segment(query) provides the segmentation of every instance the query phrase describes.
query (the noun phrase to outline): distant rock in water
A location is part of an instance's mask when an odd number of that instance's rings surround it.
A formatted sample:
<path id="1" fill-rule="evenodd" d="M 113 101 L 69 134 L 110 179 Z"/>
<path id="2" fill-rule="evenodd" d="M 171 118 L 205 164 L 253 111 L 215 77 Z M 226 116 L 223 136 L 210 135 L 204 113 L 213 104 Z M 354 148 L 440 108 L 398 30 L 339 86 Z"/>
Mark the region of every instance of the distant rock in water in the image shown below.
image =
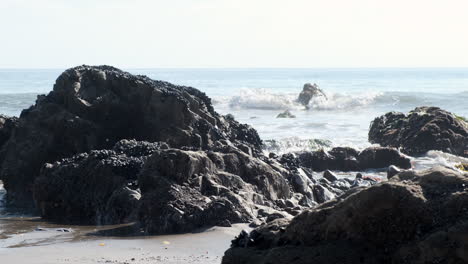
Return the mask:
<path id="1" fill-rule="evenodd" d="M 79 153 L 102 149 L 111 149 L 120 139 L 133 139 L 154 142 L 163 141 L 174 147 L 184 147 L 197 150 L 208 149 L 222 141 L 237 146 L 254 155 L 261 153 L 261 141 L 256 131 L 247 125 L 240 124 L 232 118 L 219 115 L 214 111 L 210 99 L 203 93 L 191 87 L 178 86 L 162 81 L 155 81 L 143 76 L 136 76 L 109 66 L 80 66 L 66 71 L 58 77 L 52 91 L 46 96 L 38 96 L 36 104 L 22 112 L 16 128 L 2 149 L 4 158 L 1 166 L 0 177 L 8 191 L 7 198 L 10 203 L 32 205 L 32 187 L 35 179 L 44 163 L 50 163 Z"/>
<path id="2" fill-rule="evenodd" d="M 276 118 L 296 118 L 296 116 L 292 114 L 289 110 L 287 110 L 283 112 L 279 114 L 278 114 Z"/>
<path id="3" fill-rule="evenodd" d="M 394 112 L 391 112 L 377 118 L 371 123 L 369 133 L 369 141 L 372 143 L 377 143 L 383 146 L 388 146 L 400 148 L 402 152 L 412 155 L 416 155 L 423 154 L 430 150 L 438 150 L 461 156 L 468 157 L 468 124 L 464 119 L 449 112 L 436 107 L 418 107 L 406 114 Z"/>
<path id="4" fill-rule="evenodd" d="M 323 97 L 327 101 L 327 97 L 325 93 L 319 88 L 317 84 L 314 84 L 306 83 L 303 88 L 303 89 L 299 95 L 297 101 L 301 104 L 307 107 L 311 99 L 317 97 Z"/>
<path id="5" fill-rule="evenodd" d="M 279 219 L 257 228 L 249 233 L 243 232 L 233 241 L 230 249 L 226 251 L 222 264 L 273 264 L 292 263 L 303 264 L 356 263 L 381 264 L 403 263 L 468 263 L 467 249 L 468 239 L 468 174 L 462 174 L 446 168 L 435 168 L 421 172 L 409 171 L 401 172 L 388 181 L 365 188 L 355 189 L 338 199 L 303 212 L 291 220 Z"/>

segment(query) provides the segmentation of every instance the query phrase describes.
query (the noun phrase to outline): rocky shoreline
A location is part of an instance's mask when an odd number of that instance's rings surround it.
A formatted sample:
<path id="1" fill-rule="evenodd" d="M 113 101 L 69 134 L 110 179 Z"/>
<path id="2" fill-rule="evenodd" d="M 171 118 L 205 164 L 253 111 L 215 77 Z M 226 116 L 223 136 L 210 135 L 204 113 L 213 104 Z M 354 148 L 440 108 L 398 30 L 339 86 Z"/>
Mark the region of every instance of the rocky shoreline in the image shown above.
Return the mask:
<path id="1" fill-rule="evenodd" d="M 435 168 L 420 172 L 409 171 L 400 173 L 387 182 L 356 190 L 335 200 L 321 205 L 311 210 L 307 210 L 291 220 L 276 220 L 249 233 L 241 233 L 232 243 L 232 247 L 226 253 L 222 263 L 376 263 L 467 263 L 468 211 L 468 175 L 444 168 Z"/>
<path id="2" fill-rule="evenodd" d="M 235 240 L 222 263 L 309 263 L 313 258 L 318 263 L 393 263 L 417 263 L 451 256 L 454 263 L 465 260 L 466 238 L 453 238 L 451 234 L 463 232 L 468 209 L 467 175 L 444 168 L 423 172 L 412 171 L 411 157 L 433 149 L 464 156 L 468 147 L 468 123 L 450 113 L 435 107 L 420 107 L 408 114 L 390 113 L 375 119 L 370 128 L 369 141 L 380 145 L 361 150 L 345 147 L 265 156 L 262 150 L 262 141 L 253 127 L 237 122 L 231 115 L 221 116 L 214 110 L 209 97 L 194 88 L 176 85 L 130 74 L 109 66 L 80 66 L 64 72 L 57 80 L 52 92 L 38 97 L 36 104 L 24 110 L 19 118 L 0 117 L 0 177 L 7 191 L 6 200 L 9 206 L 20 207 L 40 214 L 43 219 L 60 223 L 102 225 L 132 223 L 130 231 L 140 234 L 162 234 L 185 233 L 204 227 L 249 223 L 256 228 L 251 234 L 244 232 Z M 306 85 L 298 100 L 305 105 L 315 96 L 327 99 L 317 85 Z M 429 255 L 416 247 L 436 248 L 439 234 L 457 246 Z M 359 173 L 371 169 L 387 171 L 388 179 L 364 177 Z M 332 171 L 349 171 L 357 174 L 354 179 L 337 177 Z M 336 251 L 341 252 L 328 258 L 323 255 Z M 440 217 L 440 224 L 431 223 Z M 392 257 L 383 261 L 390 252 Z"/>

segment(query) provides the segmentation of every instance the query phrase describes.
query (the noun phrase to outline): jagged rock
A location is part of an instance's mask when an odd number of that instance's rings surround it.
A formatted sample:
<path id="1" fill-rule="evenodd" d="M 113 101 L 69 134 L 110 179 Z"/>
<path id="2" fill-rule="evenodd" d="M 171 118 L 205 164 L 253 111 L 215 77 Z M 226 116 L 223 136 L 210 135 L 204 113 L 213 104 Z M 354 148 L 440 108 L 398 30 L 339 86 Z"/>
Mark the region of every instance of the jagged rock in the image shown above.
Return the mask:
<path id="1" fill-rule="evenodd" d="M 319 88 L 317 84 L 314 84 L 306 83 L 303 88 L 303 89 L 299 95 L 297 101 L 303 105 L 307 107 L 311 99 L 315 97 L 320 97 L 324 99 L 325 100 L 327 100 L 327 97 L 325 93 Z"/>
<path id="2" fill-rule="evenodd" d="M 377 143 L 383 146 L 388 146 L 400 148 L 402 152 L 412 155 L 416 155 L 423 154 L 430 150 L 438 150 L 457 155 L 468 157 L 468 123 L 463 119 L 449 112 L 436 107 L 417 107 L 406 115 L 402 113 L 390 112 L 382 116 L 378 117 L 371 123 L 369 133 L 369 141 L 372 143 Z"/>
<path id="3" fill-rule="evenodd" d="M 393 164 L 406 169 L 411 168 L 410 158 L 403 155 L 394 148 L 372 147 L 367 148 L 360 152 L 352 148 L 337 147 L 332 149 L 329 151 L 322 150 L 310 152 L 301 152 L 296 155 L 292 154 L 285 154 L 278 160 L 282 165 L 290 169 L 297 167 L 303 167 L 312 169 L 315 171 L 335 170 L 342 171 L 359 171 L 378 168 L 385 168 Z"/>
<path id="4" fill-rule="evenodd" d="M 209 98 L 203 93 L 191 87 L 178 86 L 162 81 L 155 81 L 143 76 L 136 76 L 109 66 L 80 66 L 66 71 L 58 77 L 52 91 L 46 96 L 39 96 L 34 106 L 22 111 L 16 128 L 3 148 L 4 158 L 1 166 L 0 177 L 3 181 L 8 192 L 7 197 L 10 202 L 27 205 L 32 205 L 32 184 L 44 163 L 52 163 L 61 159 L 92 150 L 109 149 L 121 139 L 133 139 L 154 142 L 160 141 L 169 143 L 172 147 L 183 147 L 193 149 L 209 149 L 224 142 L 247 149 L 257 156 L 261 153 L 261 141 L 256 131 L 247 125 L 240 124 L 229 116 L 223 117 L 215 112 Z"/>
<path id="5" fill-rule="evenodd" d="M 290 170 L 294 170 L 295 169 L 300 168 L 300 161 L 296 154 L 294 153 L 287 153 L 282 155 L 281 155 L 278 160 L 281 165 Z"/>
<path id="6" fill-rule="evenodd" d="M 338 178 L 334 173 L 329 170 L 325 170 L 323 174 L 323 178 L 324 178 L 330 181 L 330 182 L 334 182 L 334 181 L 338 180 Z"/>
<path id="7" fill-rule="evenodd" d="M 296 118 L 296 116 L 292 114 L 289 110 L 287 110 L 283 112 L 279 114 L 278 114 L 276 118 Z"/>
<path id="8" fill-rule="evenodd" d="M 165 143 L 152 143 L 123 140 L 116 144 L 113 150 L 100 150 L 82 154 L 50 164 L 46 164 L 41 171 L 40 176 L 36 179 L 33 190 L 35 202 L 43 218 L 65 223 L 94 224 L 110 224 L 130 222 L 135 219 L 131 217 L 140 198 L 138 187 L 138 176 L 148 156 L 162 148 L 169 148 Z"/>
<path id="9" fill-rule="evenodd" d="M 248 241 L 241 246 L 235 239 L 223 258 L 222 264 L 311 263 L 323 264 L 334 263 L 442 263 L 468 263 L 466 251 L 468 244 L 468 174 L 461 174 L 456 171 L 440 167 L 419 172 L 405 171 L 398 174 L 387 182 L 380 183 L 371 187 L 355 189 L 339 199 L 305 211 L 290 221 L 272 222 L 243 235 L 243 241 Z"/>
<path id="10" fill-rule="evenodd" d="M 189 232 L 201 227 L 231 223 L 248 222 L 258 217 L 254 209 L 256 205 L 271 208 L 280 201 L 285 201 L 282 210 L 297 206 L 297 201 L 290 201 L 292 194 L 290 184 L 276 168 L 234 147 L 222 148 L 223 152 L 205 151 L 201 150 L 195 151 L 170 148 L 166 143 L 151 143 L 132 140 L 122 140 L 116 144 L 112 150 L 101 150 L 85 153 L 44 166 L 34 185 L 34 197 L 43 218 L 65 223 L 94 224 L 111 224 L 137 221 L 139 226 L 149 234 Z M 285 216 L 290 215 L 285 212 L 277 212 Z"/>
<path id="11" fill-rule="evenodd" d="M 267 164 L 240 151 L 234 149 L 224 152 L 186 151 L 175 149 L 160 150 L 150 157 L 140 175 L 139 180 L 142 196 L 139 214 L 139 220 L 146 233 L 175 233 L 191 231 L 202 226 L 214 225 L 228 219 L 231 223 L 248 222 L 256 217 L 256 213 L 253 209 L 255 204 L 272 207 L 274 201 L 281 199 L 289 199 L 292 195 L 287 181 L 282 175 Z"/>

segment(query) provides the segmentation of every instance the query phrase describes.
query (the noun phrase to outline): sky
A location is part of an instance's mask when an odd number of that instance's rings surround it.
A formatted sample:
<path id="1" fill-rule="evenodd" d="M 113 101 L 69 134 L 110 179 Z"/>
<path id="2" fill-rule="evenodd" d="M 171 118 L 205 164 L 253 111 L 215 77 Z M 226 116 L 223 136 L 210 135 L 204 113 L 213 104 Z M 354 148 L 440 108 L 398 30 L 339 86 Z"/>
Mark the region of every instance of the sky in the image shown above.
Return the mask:
<path id="1" fill-rule="evenodd" d="M 65 68 L 83 64 L 107 64 L 123 68 L 207 68 L 266 67 L 297 68 L 334 67 L 468 67 L 468 0 L 266 0 L 0 0 L 0 68 Z"/>

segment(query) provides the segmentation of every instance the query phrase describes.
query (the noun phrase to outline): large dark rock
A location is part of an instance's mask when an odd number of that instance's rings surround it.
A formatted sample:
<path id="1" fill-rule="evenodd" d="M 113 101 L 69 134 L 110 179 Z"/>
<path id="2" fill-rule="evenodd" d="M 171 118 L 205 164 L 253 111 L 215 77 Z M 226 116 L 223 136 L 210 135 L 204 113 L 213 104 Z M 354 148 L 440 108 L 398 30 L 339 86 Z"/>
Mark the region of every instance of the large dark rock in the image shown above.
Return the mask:
<path id="1" fill-rule="evenodd" d="M 406 115 L 402 113 L 391 112 L 377 118 L 371 123 L 369 133 L 369 141 L 372 143 L 377 143 L 383 146 L 388 146 L 400 148 L 402 152 L 412 155 L 416 155 L 423 154 L 430 150 L 438 150 L 457 155 L 468 157 L 468 124 L 464 119 L 442 109 L 435 107 L 418 107 Z"/>
<path id="2" fill-rule="evenodd" d="M 222 152 L 188 151 L 173 149 L 159 151 L 151 156 L 147 162 L 139 178 L 139 182 L 142 193 L 139 220 L 147 233 L 164 233 L 187 232 L 203 226 L 217 225 L 228 219 L 231 223 L 247 222 L 257 216 L 256 206 L 262 206 L 273 207 L 276 200 L 281 199 L 289 199 L 292 194 L 289 184 L 283 176 L 271 166 L 236 149 Z"/>
<path id="3" fill-rule="evenodd" d="M 32 204 L 32 185 L 44 163 L 50 163 L 80 153 L 102 149 L 111 149 L 115 143 L 122 139 L 133 139 L 154 142 L 163 141 L 174 147 L 185 147 L 193 149 L 209 149 L 222 140 L 254 155 L 261 153 L 261 141 L 255 130 L 246 125 L 240 124 L 231 118 L 221 116 L 214 111 L 210 99 L 203 93 L 191 87 L 178 86 L 165 82 L 152 80 L 144 76 L 136 76 L 108 66 L 93 67 L 89 66 L 81 66 L 65 71 L 57 80 L 52 91 L 46 96 L 39 96 L 35 105 L 22 112 L 17 126 L 12 135 L 4 145 L 4 158 L 1 168 L 0 177 L 3 181 L 8 192 L 7 197 L 10 202 Z"/>
<path id="4" fill-rule="evenodd" d="M 327 97 L 325 93 L 319 88 L 317 84 L 314 84 L 306 83 L 303 88 L 297 99 L 298 102 L 303 105 L 307 107 L 311 99 L 316 98 L 321 98 L 327 101 Z"/>
<path id="5" fill-rule="evenodd" d="M 112 150 L 99 150 L 81 154 L 44 166 L 34 184 L 34 198 L 43 218 L 63 223 L 96 224 L 112 224 L 136 221 L 145 233 L 152 234 L 188 232 L 201 227 L 230 223 L 248 222 L 256 218 L 258 207 L 277 208 L 276 200 L 289 200 L 293 194 L 289 183 L 281 173 L 288 173 L 282 168 L 272 166 L 232 146 L 221 146 L 214 151 L 198 150 L 186 150 L 170 148 L 164 143 L 153 143 L 123 140 L 116 144 Z M 290 206 L 296 207 L 297 203 Z"/>
<path id="6" fill-rule="evenodd" d="M 468 263 L 468 174 L 461 174 L 453 170 L 442 168 L 435 168 L 421 172 L 407 171 L 399 173 L 389 181 L 366 188 L 356 189 L 338 200 L 326 203 L 314 209 L 307 210 L 290 221 L 283 219 L 274 221 L 254 230 L 250 234 L 244 233 L 234 240 L 231 248 L 226 252 L 222 264 L 251 263 L 262 264 L 291 263 L 384 263 Z"/>
<path id="7" fill-rule="evenodd" d="M 393 148 L 375 147 L 369 147 L 360 152 L 352 148 L 337 147 L 328 151 L 324 150 L 300 152 L 296 155 L 292 154 L 284 154 L 279 160 L 284 166 L 291 169 L 299 167 L 303 167 L 312 169 L 315 171 L 335 170 L 342 171 L 361 171 L 369 169 L 384 168 L 393 165 L 406 169 L 411 168 L 410 158 L 403 155 L 397 150 Z"/>
<path id="8" fill-rule="evenodd" d="M 165 143 L 152 143 L 123 140 L 116 144 L 112 150 L 96 150 L 89 153 L 84 153 L 50 164 L 46 164 L 37 178 L 34 185 L 34 198 L 43 218 L 57 222 L 85 224 L 112 224 L 129 222 L 135 219 L 138 202 L 140 195 L 138 183 L 138 176 L 148 156 L 162 148 L 169 148 Z"/>
<path id="9" fill-rule="evenodd" d="M 394 148 L 382 147 L 369 147 L 360 152 L 357 158 L 359 162 L 359 167 L 367 169 L 372 169 L 385 168 L 391 165 L 394 165 L 400 168 L 407 169 L 412 167 L 410 159 L 406 156 L 402 154 Z"/>

